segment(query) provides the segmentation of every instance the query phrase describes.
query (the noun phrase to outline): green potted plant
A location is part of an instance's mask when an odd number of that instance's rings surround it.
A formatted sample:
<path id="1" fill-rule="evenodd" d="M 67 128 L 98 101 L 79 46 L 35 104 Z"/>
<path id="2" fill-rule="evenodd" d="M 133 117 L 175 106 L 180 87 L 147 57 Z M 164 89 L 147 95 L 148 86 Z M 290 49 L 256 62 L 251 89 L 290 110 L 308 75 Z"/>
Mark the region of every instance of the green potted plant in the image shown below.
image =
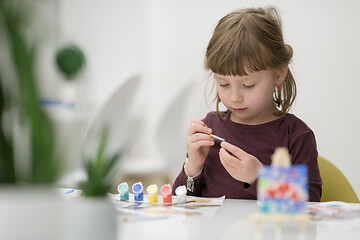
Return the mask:
<path id="1" fill-rule="evenodd" d="M 62 77 L 59 80 L 60 86 L 59 93 L 61 100 L 69 104 L 74 105 L 79 103 L 75 103 L 77 99 L 76 98 L 79 93 L 79 88 L 81 85 L 81 77 L 79 76 L 83 69 L 86 63 L 86 59 L 84 54 L 80 48 L 73 43 L 69 43 L 64 45 L 57 49 L 55 56 L 55 62 L 58 70 Z"/>
<path id="2" fill-rule="evenodd" d="M 80 186 L 84 196 L 81 200 L 76 202 L 70 206 L 71 210 L 70 212 L 71 224 L 69 231 L 73 233 L 72 236 L 75 239 L 117 239 L 117 228 L 116 211 L 113 204 L 110 199 L 107 198 L 107 194 L 111 191 L 111 179 L 109 179 L 111 169 L 120 158 L 120 154 L 116 154 L 112 156 L 107 156 L 106 152 L 106 148 L 108 132 L 108 128 L 104 127 L 98 146 L 96 155 L 92 158 L 85 161 L 85 169 L 87 177 L 86 181 L 82 182 Z M 86 228 L 86 231 L 76 231 L 80 228 Z M 84 216 L 86 216 L 86 224 L 84 224 Z"/>
<path id="3" fill-rule="evenodd" d="M 111 191 L 112 184 L 109 178 L 110 172 L 112 168 L 121 156 L 120 152 L 111 156 L 106 156 L 106 147 L 108 132 L 108 128 L 104 126 L 102 133 L 97 152 L 95 158 L 86 160 L 85 164 L 86 164 L 85 168 L 87 176 L 87 180 L 85 182 L 81 183 L 80 187 L 82 190 L 85 196 L 89 197 L 98 196 L 104 196 Z"/>
<path id="4" fill-rule="evenodd" d="M 30 162 L 30 173 L 25 180 L 31 183 L 49 184 L 54 182 L 57 178 L 60 171 L 59 158 L 55 155 L 54 148 L 54 133 L 52 124 L 50 120 L 38 103 L 38 90 L 36 84 L 34 69 L 34 62 L 36 46 L 26 41 L 23 31 L 25 27 L 26 17 L 25 19 L 21 8 L 17 5 L 7 1 L 1 1 L 0 6 L 1 22 L 2 32 L 5 32 L 7 39 L 3 39 L 9 43 L 9 61 L 14 69 L 15 75 L 13 79 L 7 79 L 7 82 L 16 81 L 17 89 L 9 88 L 3 76 L 1 76 L 0 101 L 1 101 L 0 112 L 0 120 L 3 122 L 4 113 L 8 112 L 10 107 L 15 107 L 15 111 L 18 115 L 20 120 L 19 122 L 29 128 Z M 1 175 L 0 180 L 3 183 L 16 183 L 18 179 L 23 180 L 16 171 L 14 163 L 14 148 L 11 136 L 6 136 L 5 132 L 12 132 L 8 129 L 4 129 L 1 125 L 0 132 L 1 149 L 0 156 Z"/>
<path id="5" fill-rule="evenodd" d="M 106 156 L 107 134 L 108 130 L 104 128 L 96 156 L 86 161 L 87 180 L 80 185 L 85 197 L 80 201 L 68 202 L 64 204 L 52 195 L 49 197 L 38 193 L 29 188 L 41 185 L 55 188 L 54 184 L 61 172 L 61 157 L 55 153 L 55 135 L 52 122 L 39 104 L 39 96 L 34 65 L 36 52 L 35 42 L 26 41 L 23 30 L 27 27 L 26 9 L 21 7 L 18 1 L 0 1 L 0 31 L 6 35 L 0 35 L 8 42 L 9 50 L 8 62 L 14 70 L 14 75 L 10 80 L 0 72 L 0 182 L 1 186 L 18 186 L 21 179 L 26 181 L 29 187 L 14 198 L 5 191 L 0 191 L 0 200 L 9 199 L 6 203 L 1 205 L 20 204 L 15 207 L 23 210 L 3 213 L 0 218 L 8 218 L 7 214 L 18 221 L 14 224 L 27 225 L 26 230 L 10 232 L 8 236 L 6 232 L 0 234 L 0 239 L 7 239 L 18 236 L 22 238 L 30 238 L 39 233 L 52 239 L 116 239 L 116 216 L 112 203 L 107 200 L 106 195 L 110 190 L 111 184 L 106 181 L 111 169 L 119 158 L 118 154 L 110 157 Z M 29 150 L 29 176 L 24 179 L 19 175 L 14 155 L 19 149 L 13 141 L 12 130 L 12 124 L 4 127 L 5 116 L 10 109 L 18 114 L 20 122 L 27 131 Z M 74 56 L 67 52 L 64 57 L 63 53 L 59 53 L 59 63 L 70 77 L 74 77 L 78 71 L 66 65 L 68 56 Z M 39 226 L 31 220 L 34 216 L 24 216 L 27 212 L 44 220 L 43 224 L 57 223 L 58 228 L 55 233 L 52 225 Z M 85 60 L 83 54 L 77 61 L 77 69 L 82 67 Z M 16 81 L 15 88 L 10 88 L 8 83 Z M 29 193 L 25 195 L 26 202 L 22 201 L 24 192 Z M 42 211 L 33 212 L 40 206 Z M 57 238 L 57 234 L 63 237 Z"/>

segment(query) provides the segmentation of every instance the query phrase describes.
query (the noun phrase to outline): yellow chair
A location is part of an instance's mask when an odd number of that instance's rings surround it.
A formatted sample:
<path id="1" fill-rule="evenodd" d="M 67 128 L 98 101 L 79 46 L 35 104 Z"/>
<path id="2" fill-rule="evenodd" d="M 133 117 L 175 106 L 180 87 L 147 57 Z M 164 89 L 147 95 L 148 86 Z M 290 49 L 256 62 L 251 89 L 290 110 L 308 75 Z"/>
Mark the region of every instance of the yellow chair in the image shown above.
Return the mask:
<path id="1" fill-rule="evenodd" d="M 321 202 L 330 201 L 340 201 L 352 203 L 359 203 L 359 200 L 355 192 L 350 184 L 346 178 L 340 170 L 334 165 L 330 162 L 324 158 L 319 156 L 318 161 L 320 172 L 321 177 L 323 182 Z"/>

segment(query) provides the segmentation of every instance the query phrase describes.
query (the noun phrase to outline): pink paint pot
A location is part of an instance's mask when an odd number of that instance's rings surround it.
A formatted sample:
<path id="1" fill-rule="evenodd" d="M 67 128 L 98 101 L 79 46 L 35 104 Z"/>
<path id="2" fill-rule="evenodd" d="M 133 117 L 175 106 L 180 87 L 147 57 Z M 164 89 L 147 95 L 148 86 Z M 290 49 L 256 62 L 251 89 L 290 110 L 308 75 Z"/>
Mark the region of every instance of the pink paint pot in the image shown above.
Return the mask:
<path id="1" fill-rule="evenodd" d="M 167 184 L 162 186 L 160 191 L 162 196 L 163 196 L 163 203 L 172 203 L 172 189 L 170 184 Z"/>

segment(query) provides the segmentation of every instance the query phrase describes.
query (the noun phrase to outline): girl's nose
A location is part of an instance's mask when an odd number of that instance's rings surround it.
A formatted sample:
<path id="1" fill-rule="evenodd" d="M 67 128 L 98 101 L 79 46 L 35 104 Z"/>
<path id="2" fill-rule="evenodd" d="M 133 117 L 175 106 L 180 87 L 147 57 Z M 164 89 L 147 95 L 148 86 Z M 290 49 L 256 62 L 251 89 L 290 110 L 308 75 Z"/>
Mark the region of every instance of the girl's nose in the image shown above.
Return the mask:
<path id="1" fill-rule="evenodd" d="M 242 102 L 244 99 L 243 94 L 240 92 L 242 91 L 236 90 L 232 92 L 231 97 L 231 101 L 234 102 Z"/>

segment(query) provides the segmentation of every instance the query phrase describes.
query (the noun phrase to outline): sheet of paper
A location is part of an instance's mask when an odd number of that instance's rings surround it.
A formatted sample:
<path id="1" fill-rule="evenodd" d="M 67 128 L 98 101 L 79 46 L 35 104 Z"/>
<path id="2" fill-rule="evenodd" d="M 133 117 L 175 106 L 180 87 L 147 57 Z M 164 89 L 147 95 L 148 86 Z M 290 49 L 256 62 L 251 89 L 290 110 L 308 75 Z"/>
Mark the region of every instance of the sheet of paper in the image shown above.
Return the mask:
<path id="1" fill-rule="evenodd" d="M 144 200 L 141 202 L 134 201 L 134 195 L 130 193 L 128 201 L 120 201 L 119 194 L 109 194 L 108 196 L 114 203 L 117 210 L 123 213 L 121 219 L 125 221 L 136 220 L 148 219 L 155 218 L 162 218 L 190 216 L 213 216 L 222 203 L 225 198 L 225 196 L 218 198 L 203 198 L 199 197 L 187 196 L 187 200 L 186 203 L 177 203 L 176 196 L 173 196 L 173 200 L 171 204 L 163 203 L 162 196 L 158 196 L 158 202 L 149 202 L 148 196 L 144 194 Z"/>
<path id="2" fill-rule="evenodd" d="M 159 194 L 157 202 L 149 202 L 149 197 L 145 193 L 143 196 L 143 201 L 139 202 L 134 200 L 134 194 L 129 193 L 129 201 L 120 201 L 120 194 L 114 194 L 108 193 L 107 196 L 109 200 L 113 202 L 116 210 L 119 211 L 121 220 L 125 221 L 140 220 L 175 217 L 194 216 L 213 216 L 222 204 L 225 198 L 225 196 L 217 198 L 206 198 L 190 196 L 186 196 L 186 203 L 178 203 L 176 196 L 172 196 L 172 203 L 163 203 L 163 197 Z M 77 189 L 60 188 L 56 190 L 61 196 L 67 199 L 75 199 L 84 197 L 82 191 Z"/>
<path id="3" fill-rule="evenodd" d="M 346 230 L 360 230 L 360 204 L 340 202 L 341 201 L 332 201 L 328 202 L 314 203 L 309 203 L 308 210 L 312 217 L 312 221 L 314 221 L 320 226 L 331 228 Z"/>

